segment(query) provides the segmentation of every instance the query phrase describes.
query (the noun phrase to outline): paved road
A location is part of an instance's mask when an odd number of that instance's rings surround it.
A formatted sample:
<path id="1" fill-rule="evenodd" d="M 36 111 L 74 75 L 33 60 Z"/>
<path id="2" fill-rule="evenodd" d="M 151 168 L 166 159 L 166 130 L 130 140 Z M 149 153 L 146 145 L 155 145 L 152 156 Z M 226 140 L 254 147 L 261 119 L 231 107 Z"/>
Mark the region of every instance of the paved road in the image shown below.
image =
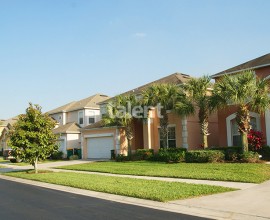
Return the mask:
<path id="1" fill-rule="evenodd" d="M 205 218 L 202 218 L 157 210 L 136 206 L 118 203 L 100 199 L 77 195 L 69 193 L 37 187 L 5 180 L 0 180 L 0 207 L 1 211 L 0 215 L 0 219 L 19 220 L 47 220 L 80 220 L 85 219 L 89 220 L 104 219 L 114 219 L 118 220 L 125 219 L 145 219 L 147 220 L 156 219 L 154 220 L 163 219 L 169 220 L 174 219 L 200 220 Z"/>

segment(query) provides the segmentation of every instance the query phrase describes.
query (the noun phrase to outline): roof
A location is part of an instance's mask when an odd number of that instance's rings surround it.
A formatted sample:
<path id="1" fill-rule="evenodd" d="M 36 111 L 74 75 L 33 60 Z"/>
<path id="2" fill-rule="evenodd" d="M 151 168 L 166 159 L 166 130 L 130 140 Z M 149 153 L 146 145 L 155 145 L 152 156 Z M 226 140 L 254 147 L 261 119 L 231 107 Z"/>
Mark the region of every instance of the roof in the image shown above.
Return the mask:
<path id="1" fill-rule="evenodd" d="M 15 117 L 8 119 L 4 121 L 0 121 L 2 122 L 0 125 L 0 126 L 4 127 L 8 126 L 8 124 L 12 125 L 17 122 L 18 118 L 19 118 L 19 116 L 15 116 Z"/>
<path id="2" fill-rule="evenodd" d="M 68 123 L 64 125 L 58 127 L 54 129 L 53 128 L 53 133 L 57 134 L 62 133 L 80 133 L 80 127 L 77 123 L 73 122 L 69 123 Z"/>
<path id="3" fill-rule="evenodd" d="M 109 128 L 115 128 L 119 126 L 108 126 L 104 125 L 103 121 L 101 120 L 97 122 L 82 128 L 79 130 L 87 130 L 94 129 Z"/>
<path id="4" fill-rule="evenodd" d="M 68 112 L 77 110 L 87 108 L 99 108 L 99 105 L 96 104 L 99 102 L 101 102 L 109 98 L 107 95 L 100 94 L 96 94 L 94 95 L 78 101 L 74 101 L 62 106 L 52 110 L 48 112 L 47 113 L 51 115 L 54 114 L 64 112 Z"/>
<path id="5" fill-rule="evenodd" d="M 59 107 L 48 112 L 46 113 L 50 114 L 53 114 L 61 112 L 65 112 L 74 104 L 75 104 L 74 100 L 73 102 L 71 102 L 65 105 Z"/>
<path id="6" fill-rule="evenodd" d="M 192 77 L 186 74 L 181 73 L 177 73 L 177 72 L 172 74 L 154 81 L 146 84 L 142 86 L 136 88 L 132 90 L 123 93 L 120 95 L 136 94 L 134 95 L 139 94 L 144 90 L 154 84 L 160 84 L 164 83 L 173 84 L 180 84 L 185 83 Z M 114 97 L 111 98 L 99 103 L 99 104 L 103 104 L 107 103 L 112 100 L 113 100 Z"/>
<path id="7" fill-rule="evenodd" d="M 216 74 L 212 75 L 212 78 L 215 78 L 222 75 L 227 74 L 231 74 L 239 72 L 244 70 L 253 69 L 261 68 L 263 67 L 270 66 L 270 53 L 267 54 L 262 56 L 246 62 L 236 66 L 223 71 Z"/>

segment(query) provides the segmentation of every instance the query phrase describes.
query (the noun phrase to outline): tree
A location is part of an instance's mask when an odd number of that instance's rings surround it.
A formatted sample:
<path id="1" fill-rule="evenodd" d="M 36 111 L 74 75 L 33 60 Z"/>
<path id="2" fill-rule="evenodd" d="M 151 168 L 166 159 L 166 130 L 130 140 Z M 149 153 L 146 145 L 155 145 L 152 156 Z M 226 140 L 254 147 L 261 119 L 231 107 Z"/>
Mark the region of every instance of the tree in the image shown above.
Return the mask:
<path id="1" fill-rule="evenodd" d="M 238 126 L 238 130 L 241 136 L 241 139 L 243 152 L 248 151 L 248 134 L 251 128 L 249 122 L 250 124 L 250 116 L 249 111 L 251 110 L 260 113 L 264 112 L 270 105 L 269 91 L 269 87 L 268 82 L 264 79 L 260 79 L 255 75 L 254 71 L 249 70 L 235 75 L 225 75 L 214 85 L 214 89 L 212 99 L 212 104 L 217 108 L 227 108 L 233 105 L 237 107 L 236 116 L 236 122 Z"/>
<path id="2" fill-rule="evenodd" d="M 107 113 L 102 119 L 103 124 L 109 126 L 116 126 L 123 127 L 128 144 L 128 155 L 131 156 L 131 148 L 132 140 L 134 137 L 134 130 L 133 126 L 134 118 L 131 111 L 128 111 L 128 108 L 132 109 L 134 107 L 139 104 L 138 103 L 135 96 L 133 95 L 126 95 L 124 96 L 120 95 L 116 97 L 115 98 L 115 99 L 107 105 Z"/>
<path id="3" fill-rule="evenodd" d="M 13 153 L 16 158 L 20 158 L 34 166 L 35 173 L 38 173 L 38 161 L 43 160 L 50 156 L 53 152 L 58 150 L 59 146 L 56 144 L 57 136 L 53 134 L 52 130 L 55 126 L 55 121 L 51 117 L 46 114 L 42 114 L 40 105 L 32 105 L 31 102 L 26 110 L 26 114 L 20 115 L 18 121 L 14 125 L 10 133 L 10 139 L 9 144 L 13 151 Z"/>
<path id="4" fill-rule="evenodd" d="M 208 140 L 207 140 L 209 133 L 209 124 L 208 122 L 209 116 L 211 112 L 211 100 L 209 92 L 209 88 L 212 87 L 211 78 L 208 76 L 202 76 L 204 77 L 190 79 L 183 87 L 187 92 L 189 97 L 195 108 L 198 108 L 198 115 L 200 126 L 202 137 L 202 144 L 204 148 L 208 148 Z"/>
<path id="5" fill-rule="evenodd" d="M 142 95 L 143 97 L 143 105 L 154 106 L 161 105 L 160 114 L 161 114 L 160 121 L 160 135 L 163 142 L 162 144 L 164 148 L 168 148 L 167 144 L 168 128 L 168 110 L 174 111 L 181 115 L 188 115 L 194 112 L 194 109 L 192 105 L 188 100 L 185 93 L 183 91 L 178 85 L 174 84 L 154 84 L 149 87 L 145 90 L 144 90 Z"/>

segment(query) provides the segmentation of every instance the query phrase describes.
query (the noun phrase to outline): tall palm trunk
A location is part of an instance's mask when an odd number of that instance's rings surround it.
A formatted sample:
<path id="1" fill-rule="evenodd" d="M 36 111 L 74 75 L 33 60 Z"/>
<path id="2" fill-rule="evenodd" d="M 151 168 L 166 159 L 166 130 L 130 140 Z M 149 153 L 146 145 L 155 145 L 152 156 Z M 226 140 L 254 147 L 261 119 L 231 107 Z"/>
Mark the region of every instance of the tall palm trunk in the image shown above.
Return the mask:
<path id="1" fill-rule="evenodd" d="M 163 143 L 163 147 L 166 148 L 168 148 L 167 140 L 168 132 L 168 115 L 166 109 L 162 109 L 161 112 L 161 116 L 162 114 L 163 118 L 160 118 L 160 135 Z"/>
<path id="2" fill-rule="evenodd" d="M 134 138 L 133 131 L 133 123 L 131 123 L 131 124 L 125 127 L 125 132 L 127 140 L 128 150 L 128 156 L 131 156 L 132 154 L 132 139 Z"/>
<path id="3" fill-rule="evenodd" d="M 202 144 L 204 148 L 204 149 L 208 148 L 208 140 L 209 130 L 208 115 L 207 110 L 203 109 L 205 108 L 200 108 L 199 111 L 199 121 L 201 129 L 202 139 Z"/>
<path id="4" fill-rule="evenodd" d="M 250 130 L 250 117 L 248 107 L 245 105 L 240 105 L 238 111 L 237 109 L 236 117 L 236 121 L 238 125 L 239 132 L 241 136 L 242 146 L 242 150 L 243 152 L 247 152 L 248 150 L 248 140 L 247 135 L 248 137 L 248 133 Z"/>

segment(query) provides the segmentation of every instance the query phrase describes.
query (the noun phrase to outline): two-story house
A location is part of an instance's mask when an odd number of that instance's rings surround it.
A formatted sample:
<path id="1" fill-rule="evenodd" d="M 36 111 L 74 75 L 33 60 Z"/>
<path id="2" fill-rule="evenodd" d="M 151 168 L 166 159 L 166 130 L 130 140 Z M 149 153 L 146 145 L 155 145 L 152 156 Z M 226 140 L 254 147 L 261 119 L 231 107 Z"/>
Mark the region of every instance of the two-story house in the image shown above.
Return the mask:
<path id="1" fill-rule="evenodd" d="M 127 154 L 127 142 L 123 128 L 119 127 L 107 127 L 99 122 L 88 126 L 81 129 L 82 133 L 82 144 L 83 158 L 110 158 L 110 150 L 115 150 L 116 154 Z M 199 121 L 197 115 L 198 114 L 186 117 L 182 117 L 173 112 L 169 112 L 169 122 L 168 129 L 169 129 L 167 142 L 169 147 L 175 148 L 176 147 L 184 147 L 190 149 L 200 149 L 202 142 L 201 138 Z M 161 147 L 159 117 L 158 117 L 156 109 L 152 108 L 149 112 L 147 120 L 141 120 L 135 119 L 133 124 L 134 136 L 132 143 L 132 151 L 139 149 L 153 149 L 156 151 Z M 180 85 L 187 82 L 191 77 L 188 75 L 179 73 L 175 73 L 170 75 L 123 93 L 122 95 L 129 94 L 133 94 L 137 97 L 140 98 L 142 91 L 154 84 L 168 83 Z M 217 114 L 212 114 L 209 118 L 209 130 L 211 134 L 208 140 L 210 146 L 217 146 L 218 142 L 218 127 Z M 106 114 L 106 105 L 114 98 L 108 99 L 100 103 L 101 114 Z"/>
<path id="2" fill-rule="evenodd" d="M 18 118 L 18 116 L 5 120 L 1 120 L 0 127 L 0 145 L 1 150 L 5 150 L 9 149 L 8 142 L 9 138 L 8 134 L 10 129 L 12 128 L 13 124 L 17 122 Z"/>
<path id="3" fill-rule="evenodd" d="M 236 110 L 235 106 L 231 106 L 229 109 L 223 110 L 218 110 L 218 120 L 219 124 L 218 128 L 219 132 L 219 146 L 235 146 L 239 145 L 241 141 L 236 122 L 235 118 L 236 116 Z M 218 73 L 212 76 L 217 82 L 224 74 L 238 74 L 245 70 L 253 70 L 258 78 L 269 80 L 270 78 L 270 54 L 266 54 L 266 55 L 259 57 L 241 64 Z M 266 139 L 266 144 L 270 146 L 270 110 L 268 109 L 264 114 L 260 114 L 256 112 L 250 112 L 251 118 L 251 125 L 254 130 L 262 131 Z"/>
<path id="4" fill-rule="evenodd" d="M 59 134 L 60 149 L 64 154 L 65 157 L 67 153 L 66 150 L 74 148 L 81 148 L 81 134 L 80 129 L 87 126 L 98 122 L 101 118 L 99 105 L 97 103 L 104 101 L 110 97 L 101 94 L 97 94 L 87 98 L 77 101 L 72 102 L 47 112 L 51 117 L 57 121 L 57 127 L 52 131 L 56 134 Z"/>

